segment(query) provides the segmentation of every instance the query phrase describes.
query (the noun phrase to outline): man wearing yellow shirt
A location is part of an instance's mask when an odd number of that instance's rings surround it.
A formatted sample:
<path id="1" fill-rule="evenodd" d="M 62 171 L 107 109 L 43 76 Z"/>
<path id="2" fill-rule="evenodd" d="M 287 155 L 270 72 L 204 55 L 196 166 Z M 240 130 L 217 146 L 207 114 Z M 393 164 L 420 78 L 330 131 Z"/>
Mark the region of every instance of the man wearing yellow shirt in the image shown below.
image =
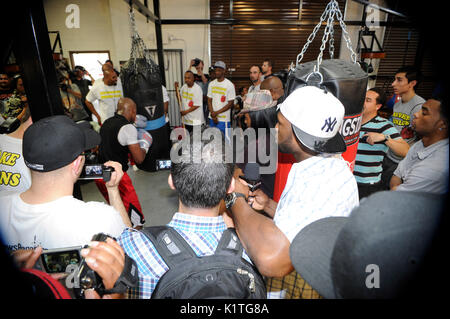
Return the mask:
<path id="1" fill-rule="evenodd" d="M 236 94 L 234 84 L 229 80 L 225 78 L 226 66 L 223 61 L 217 61 L 214 66 L 216 79 L 209 84 L 207 98 L 208 96 L 208 107 L 210 112 L 209 119 L 209 123 L 210 127 L 216 127 L 220 129 L 226 137 L 227 135 L 227 128 L 230 128 L 231 114 L 231 108 L 233 105 Z"/>
<path id="2" fill-rule="evenodd" d="M 190 71 L 186 71 L 184 76 L 185 84 L 181 88 L 180 92 L 182 105 L 181 111 L 182 121 L 186 129 L 190 132 L 192 132 L 194 126 L 202 125 L 205 122 L 203 112 L 202 106 L 203 98 L 203 94 L 202 90 L 200 86 L 194 82 L 194 74 Z"/>

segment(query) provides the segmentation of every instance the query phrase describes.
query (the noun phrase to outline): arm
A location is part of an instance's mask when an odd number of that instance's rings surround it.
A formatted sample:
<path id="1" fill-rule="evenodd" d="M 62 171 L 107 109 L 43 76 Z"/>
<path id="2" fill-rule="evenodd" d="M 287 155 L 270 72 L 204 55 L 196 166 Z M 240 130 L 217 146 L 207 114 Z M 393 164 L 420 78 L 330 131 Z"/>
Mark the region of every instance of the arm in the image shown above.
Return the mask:
<path id="1" fill-rule="evenodd" d="M 200 107 L 198 106 L 194 106 L 192 107 L 191 107 L 188 109 L 184 111 L 180 111 L 181 115 L 184 116 L 189 113 L 194 111 Z"/>
<path id="2" fill-rule="evenodd" d="M 109 162 L 103 163 L 107 166 L 111 166 L 114 168 L 114 172 L 112 172 L 110 181 L 105 183 L 107 190 L 109 198 L 110 205 L 116 209 L 119 213 L 125 225 L 131 229 L 132 225 L 123 203 L 120 194 L 118 187 L 119 183 L 122 178 L 123 174 L 122 168 L 120 163 L 112 161 L 107 161 Z"/>
<path id="3" fill-rule="evenodd" d="M 100 126 L 102 124 L 100 115 L 98 114 L 93 105 L 93 104 L 86 99 L 85 102 L 85 103 L 88 108 L 97 119 Z"/>
<path id="4" fill-rule="evenodd" d="M 392 175 L 392 177 L 390 181 L 390 190 L 392 191 L 396 190 L 398 186 L 402 184 L 402 179 L 399 177 L 395 175 Z"/>
<path id="5" fill-rule="evenodd" d="M 384 140 L 385 145 L 389 147 L 396 155 L 400 156 L 405 157 L 410 147 L 408 143 L 404 140 L 402 138 L 396 139 L 388 138 L 386 139 L 385 135 L 380 133 L 376 133 L 370 132 L 371 133 L 367 133 L 363 136 L 367 136 L 367 141 L 370 145 L 374 145 L 374 143 L 379 142 L 383 142 Z"/>
<path id="6" fill-rule="evenodd" d="M 233 219 L 236 229 L 245 249 L 256 266 L 262 275 L 273 277 L 282 277 L 292 272 L 293 268 L 289 255 L 290 242 L 280 229 L 276 226 L 273 220 L 253 210 L 243 198 L 238 197 L 235 203 L 231 209 Z M 235 179 L 235 192 L 245 193 L 248 188 L 237 179 Z"/>
<path id="7" fill-rule="evenodd" d="M 135 143 L 137 144 L 128 145 L 128 148 L 131 154 L 133 159 L 137 164 L 141 164 L 144 160 L 146 156 L 146 152 L 145 149 L 141 148 L 139 143 Z"/>
<path id="8" fill-rule="evenodd" d="M 226 105 L 217 111 L 214 112 L 214 110 L 211 114 L 212 117 L 217 117 L 217 115 L 224 112 L 229 110 L 233 105 L 234 104 L 234 100 L 230 100 L 227 104 L 228 105 Z"/>

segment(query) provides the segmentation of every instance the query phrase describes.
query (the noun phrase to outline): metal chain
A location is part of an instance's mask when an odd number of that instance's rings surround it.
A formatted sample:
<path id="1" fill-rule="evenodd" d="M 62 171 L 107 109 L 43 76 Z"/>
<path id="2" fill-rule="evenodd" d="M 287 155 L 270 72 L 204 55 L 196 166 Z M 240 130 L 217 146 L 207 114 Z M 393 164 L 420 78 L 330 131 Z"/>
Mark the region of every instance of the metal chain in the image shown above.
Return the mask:
<path id="1" fill-rule="evenodd" d="M 297 67 L 302 60 L 304 55 L 310 44 L 314 39 L 318 31 L 325 20 L 327 20 L 327 24 L 322 39 L 322 44 L 320 48 L 320 52 L 317 60 L 317 64 L 314 72 L 319 72 L 319 68 L 322 61 L 323 53 L 326 43 L 330 36 L 329 52 L 332 59 L 334 56 L 334 22 L 335 16 L 339 22 L 341 28 L 343 32 L 343 36 L 347 47 L 351 53 L 351 60 L 356 64 L 356 53 L 353 51 L 351 41 L 344 22 L 342 14 L 339 8 L 338 2 L 335 0 L 331 0 L 327 5 L 325 9 L 320 18 L 320 22 L 317 24 L 308 38 L 307 41 L 303 47 L 301 52 L 297 56 L 296 65 Z"/>

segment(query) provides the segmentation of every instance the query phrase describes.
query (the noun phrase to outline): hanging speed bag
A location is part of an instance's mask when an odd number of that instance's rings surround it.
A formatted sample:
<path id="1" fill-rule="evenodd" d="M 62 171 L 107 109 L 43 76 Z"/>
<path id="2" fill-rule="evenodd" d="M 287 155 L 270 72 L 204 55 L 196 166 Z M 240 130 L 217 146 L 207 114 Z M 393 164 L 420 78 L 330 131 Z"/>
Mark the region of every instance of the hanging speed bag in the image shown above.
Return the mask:
<path id="1" fill-rule="evenodd" d="M 361 126 L 362 112 L 368 81 L 368 77 L 358 64 L 338 59 L 332 59 L 328 60 L 323 60 L 320 66 L 320 74 L 313 71 L 318 62 L 314 61 L 300 64 L 288 74 L 285 91 L 285 97 L 298 88 L 307 85 L 318 85 L 324 87 L 341 101 L 345 108 L 344 120 L 340 132 L 346 142 L 347 150 L 342 154 L 343 158 L 347 161 L 352 171 L 354 169 L 356 154 L 359 138 L 359 133 Z"/>
<path id="2" fill-rule="evenodd" d="M 140 169 L 147 171 L 156 171 L 156 159 L 167 158 L 170 150 L 169 139 L 166 126 L 161 80 L 159 69 L 154 62 L 151 66 L 146 58 L 132 58 L 122 67 L 120 75 L 124 92 L 124 96 L 132 99 L 137 104 L 137 114 L 144 115 L 147 119 L 147 126 L 144 128 L 153 136 L 153 142 L 151 147 L 147 153 L 145 160 L 141 164 L 137 165 Z"/>

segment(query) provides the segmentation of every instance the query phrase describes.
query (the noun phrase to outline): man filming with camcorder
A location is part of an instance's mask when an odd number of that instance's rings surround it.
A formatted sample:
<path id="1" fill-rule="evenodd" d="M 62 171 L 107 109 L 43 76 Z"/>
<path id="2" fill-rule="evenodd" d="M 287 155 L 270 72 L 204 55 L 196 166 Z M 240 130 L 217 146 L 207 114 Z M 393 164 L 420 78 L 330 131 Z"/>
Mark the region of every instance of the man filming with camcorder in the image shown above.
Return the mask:
<path id="1" fill-rule="evenodd" d="M 103 164 L 110 172 L 109 180 L 106 184 L 110 201 L 110 205 L 98 202 L 86 202 L 76 199 L 72 196 L 74 185 L 83 171 L 85 160 L 85 151 L 91 149 L 100 144 L 100 135 L 88 127 L 87 122 L 76 123 L 64 114 L 50 117 L 44 118 L 32 124 L 25 132 L 23 138 L 23 157 L 26 165 L 31 171 L 31 186 L 27 191 L 0 197 L 0 206 L 2 210 L 0 217 L 0 226 L 6 247 L 11 251 L 22 249 L 33 249 L 38 246 L 47 249 L 76 246 L 83 246 L 91 241 L 93 234 L 104 233 L 117 238 L 126 227 L 132 226 L 119 194 L 118 185 L 123 175 L 120 163 L 109 161 Z"/>

